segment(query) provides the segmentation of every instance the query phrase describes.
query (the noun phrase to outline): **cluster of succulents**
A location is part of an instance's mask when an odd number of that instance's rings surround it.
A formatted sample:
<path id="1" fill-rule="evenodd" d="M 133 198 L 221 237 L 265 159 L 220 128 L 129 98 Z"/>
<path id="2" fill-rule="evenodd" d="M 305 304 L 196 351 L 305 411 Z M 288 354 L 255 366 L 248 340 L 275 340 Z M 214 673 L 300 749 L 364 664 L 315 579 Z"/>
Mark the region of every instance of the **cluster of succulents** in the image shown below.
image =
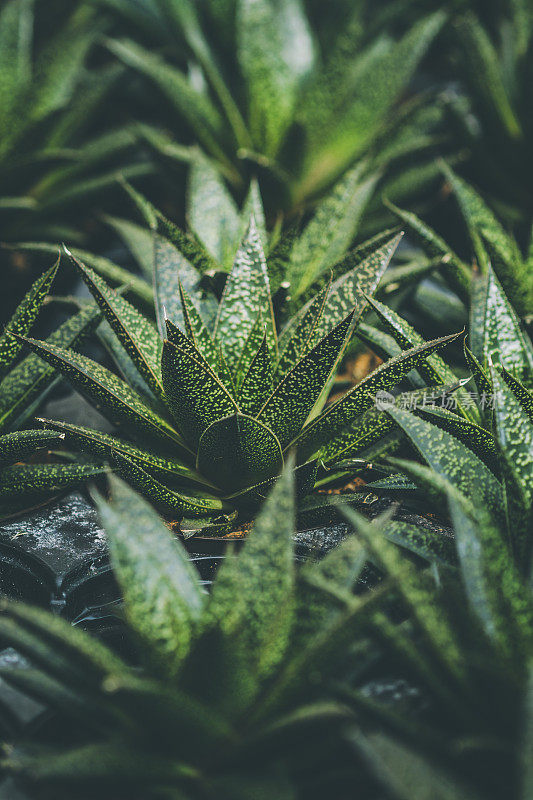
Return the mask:
<path id="1" fill-rule="evenodd" d="M 80 0 L 67 9 L 57 0 L 6 0 L 0 11 L 0 266 L 14 274 L 60 253 L 57 262 L 16 294 L 1 276 L 8 308 L 0 333 L 0 522 L 82 488 L 105 532 L 116 594 L 110 603 L 97 596 L 71 625 L 58 599 L 75 570 L 53 577 L 55 614 L 19 601 L 24 587 L 0 601 L 0 796 L 39 800 L 209 800 L 350 798 L 404 800 L 525 800 L 533 794 L 533 348 L 528 334 L 533 318 L 533 263 L 530 137 L 533 13 L 527 0 L 425 2 L 282 0 Z M 89 421 L 60 416 L 46 401 L 62 394 L 92 413 Z M 195 547 L 217 553 L 217 572 L 205 581 Z M 4 552 L 21 546 L 0 535 L 0 584 L 11 594 Z M 12 706 L 22 695 L 38 704 L 31 723 Z M 104 640 L 102 617 L 111 621 L 115 635 Z M 97 574 L 93 559 L 79 573 Z"/>

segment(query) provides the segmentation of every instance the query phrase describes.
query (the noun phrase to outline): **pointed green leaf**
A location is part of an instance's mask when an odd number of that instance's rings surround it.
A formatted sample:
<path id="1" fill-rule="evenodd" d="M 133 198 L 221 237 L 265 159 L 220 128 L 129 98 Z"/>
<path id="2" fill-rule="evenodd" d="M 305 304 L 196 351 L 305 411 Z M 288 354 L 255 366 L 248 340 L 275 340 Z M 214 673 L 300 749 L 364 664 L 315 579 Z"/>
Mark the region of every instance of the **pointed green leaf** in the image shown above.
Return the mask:
<path id="1" fill-rule="evenodd" d="M 106 472 L 106 468 L 98 465 L 58 464 L 37 464 L 35 465 L 17 465 L 3 468 L 0 472 L 0 498 L 16 498 L 21 496 L 27 496 L 32 498 L 45 497 L 75 488 L 90 479 L 98 477 Z"/>
<path id="2" fill-rule="evenodd" d="M 227 634 L 241 636 L 258 672 L 262 674 L 271 671 L 282 657 L 287 646 L 294 614 L 294 569 L 292 537 L 295 520 L 295 510 L 293 464 L 289 461 L 257 518 L 254 529 L 236 558 L 224 559 L 212 589 L 209 606 L 209 612 Z"/>
<path id="3" fill-rule="evenodd" d="M 245 375 L 239 388 L 237 398 L 239 405 L 244 412 L 252 416 L 256 416 L 269 396 L 272 386 L 272 376 L 273 378 L 272 366 L 266 340 L 265 334 L 261 343 Z"/>
<path id="4" fill-rule="evenodd" d="M 407 349 L 417 345 L 421 345 L 425 340 L 401 317 L 391 309 L 373 298 L 368 298 L 369 305 L 377 314 L 402 349 Z M 450 385 L 458 381 L 456 376 L 439 355 L 433 354 L 419 366 L 418 371 L 429 385 L 440 384 Z M 458 387 L 455 396 L 459 413 L 465 418 L 474 422 L 479 422 L 479 414 L 467 391 L 462 387 Z"/>
<path id="5" fill-rule="evenodd" d="M 502 367 L 501 375 L 505 383 L 512 392 L 533 424 L 533 394 L 529 391 L 506 370 Z"/>
<path id="6" fill-rule="evenodd" d="M 60 433 L 69 447 L 97 456 L 100 461 L 110 460 L 114 452 L 120 453 L 148 472 L 161 480 L 171 483 L 180 482 L 200 484 L 204 484 L 201 477 L 180 460 L 166 455 L 160 455 L 151 450 L 144 450 L 126 441 L 99 431 L 68 423 L 51 420 L 38 419 L 48 429 Z M 190 457 L 190 453 L 182 449 L 179 454 L 185 458 Z M 176 444 L 173 450 L 179 450 Z"/>
<path id="7" fill-rule="evenodd" d="M 186 441 L 196 446 L 202 433 L 214 422 L 223 417 L 230 416 L 239 410 L 235 402 L 226 389 L 206 365 L 184 349 L 166 341 L 163 346 L 162 367 L 162 376 L 168 405 Z"/>
<path id="8" fill-rule="evenodd" d="M 376 408 L 369 408 L 343 432 L 333 437 L 324 447 L 321 452 L 321 458 L 325 463 L 334 467 L 336 461 L 359 455 L 367 449 L 381 440 L 394 428 L 394 424 L 388 416 Z"/>
<path id="9" fill-rule="evenodd" d="M 72 261 L 113 330 L 144 380 L 157 397 L 161 398 L 163 394 L 160 372 L 160 366 L 162 350 L 162 342 L 157 331 L 151 322 L 147 319 L 115 290 L 106 285 L 105 281 L 73 256 Z"/>
<path id="10" fill-rule="evenodd" d="M 46 449 L 57 447 L 64 437 L 58 432 L 51 430 L 26 430 L 9 433 L 0 437 L 0 466 L 18 461 L 40 449 Z"/>
<path id="11" fill-rule="evenodd" d="M 381 365 L 357 386 L 352 388 L 340 399 L 326 408 L 319 416 L 312 420 L 290 445 L 298 448 L 299 458 L 309 457 L 342 431 L 360 414 L 370 407 L 374 402 L 375 393 L 380 390 L 389 390 L 399 383 L 413 368 L 417 368 L 422 361 L 433 352 L 458 338 L 459 334 L 453 334 L 415 347 Z"/>
<path id="12" fill-rule="evenodd" d="M 161 336 L 165 337 L 165 318 L 169 319 L 183 329 L 184 322 L 179 290 L 180 282 L 190 297 L 201 305 L 202 293 L 199 285 L 201 276 L 173 244 L 158 234 L 154 234 L 154 288 L 158 326 Z"/>
<path id="13" fill-rule="evenodd" d="M 116 425 L 134 429 L 142 436 L 155 437 L 168 443 L 182 443 L 179 434 L 158 413 L 149 406 L 122 380 L 105 368 L 90 359 L 71 350 L 64 349 L 48 342 L 42 342 L 32 339 L 24 339 L 32 350 L 67 378 L 76 390 L 93 403 L 96 409 L 107 414 Z"/>
<path id="14" fill-rule="evenodd" d="M 528 416 L 524 411 L 519 401 L 495 369 L 491 368 L 491 377 L 494 390 L 494 420 L 497 439 L 508 466 L 516 477 L 517 482 L 522 488 L 530 506 L 533 502 L 533 425 Z"/>
<path id="15" fill-rule="evenodd" d="M 506 656 L 523 658 L 531 645 L 532 637 L 533 608 L 524 585 L 520 581 L 505 543 L 482 503 L 470 503 L 458 493 L 449 491 L 449 505 L 455 533 L 457 551 L 462 570 L 464 587 L 472 609 L 478 617 L 485 632 L 497 645 Z"/>
<path id="16" fill-rule="evenodd" d="M 199 312 L 184 288 L 180 281 L 179 288 L 185 328 L 188 338 L 205 359 L 213 371 L 215 371 L 218 363 L 218 355 L 216 345 Z"/>
<path id="17" fill-rule="evenodd" d="M 119 449 L 115 449 L 110 452 L 110 463 L 124 480 L 150 500 L 157 507 L 166 513 L 178 518 L 189 517 L 193 518 L 211 516 L 218 516 L 229 508 L 222 501 L 205 491 L 197 491 L 190 488 L 186 488 L 187 494 L 171 489 L 152 476 L 140 465 L 138 461 L 134 462 L 127 456 L 122 454 Z"/>
<path id="18" fill-rule="evenodd" d="M 375 187 L 377 177 L 364 177 L 362 165 L 357 165 L 340 180 L 329 195 L 320 203 L 314 216 L 292 248 L 290 263 L 287 276 L 295 296 L 301 295 L 324 271 L 331 267 L 344 256 L 354 237 L 361 216 Z"/>
<path id="19" fill-rule="evenodd" d="M 359 255 L 360 248 L 353 250 L 335 268 L 342 266 L 340 277 L 333 282 L 326 300 L 322 315 L 315 330 L 315 343 L 321 338 L 348 313 L 353 309 L 358 317 L 367 305 L 366 295 L 372 295 L 386 270 L 402 236 L 400 234 L 387 239 L 376 249 L 372 248 L 369 253 Z M 311 309 L 317 297 L 314 296 L 297 312 L 280 335 L 280 349 L 285 346 L 294 329 Z"/>
<path id="20" fill-rule="evenodd" d="M 353 318 L 353 311 L 323 339 L 283 377 L 257 414 L 257 418 L 277 435 L 282 446 L 287 445 L 304 424 L 328 379 L 330 374 L 345 346 Z"/>
<path id="21" fill-rule="evenodd" d="M 268 237 L 263 203 L 260 190 L 259 184 L 255 176 L 250 183 L 249 190 L 240 214 L 241 224 L 239 242 L 245 234 L 251 217 L 253 216 L 256 224 L 258 234 L 265 252 L 267 252 L 268 244 Z M 270 264 L 267 265 L 270 271 Z"/>
<path id="22" fill-rule="evenodd" d="M 527 335 L 522 329 L 519 321 L 514 311 L 506 297 L 492 269 L 489 267 L 484 287 L 483 295 L 480 299 L 482 306 L 480 312 L 483 316 L 483 346 L 484 364 L 486 365 L 491 357 L 499 359 L 504 367 L 518 380 L 528 388 L 533 387 L 533 348 Z"/>
<path id="23" fill-rule="evenodd" d="M 289 324 L 279 337 L 279 359 L 276 366 L 275 375 L 278 379 L 306 355 L 313 345 L 316 329 L 323 312 L 325 304 L 331 285 L 331 275 L 329 280 L 312 301 L 301 309 L 299 313 L 292 317 Z"/>
<path id="24" fill-rule="evenodd" d="M 400 233 L 384 243 L 381 247 L 367 256 L 348 272 L 335 280 L 328 295 L 323 313 L 318 325 L 315 337 L 323 336 L 331 325 L 340 321 L 342 315 L 354 309 L 356 318 L 360 316 L 363 310 L 367 305 L 368 299 L 376 290 L 398 246 L 403 234 Z"/>
<path id="25" fill-rule="evenodd" d="M 257 319 L 258 310 L 263 312 L 268 344 L 273 356 L 277 351 L 277 338 L 265 257 L 253 217 L 247 232 L 237 253 L 233 267 L 227 279 L 216 320 L 215 335 L 221 345 L 229 367 L 234 370 L 238 364 L 241 353 L 250 332 Z"/>
<path id="26" fill-rule="evenodd" d="M 56 263 L 39 278 L 32 286 L 5 327 L 3 332 L 0 336 L 0 379 L 7 373 L 22 349 L 23 343 L 16 336 L 24 336 L 28 334 L 37 317 L 57 272 L 60 260 L 58 256 Z"/>
<path id="27" fill-rule="evenodd" d="M 408 411 L 400 408 L 390 407 L 386 411 L 405 433 L 427 464 L 466 496 L 472 498 L 482 498 L 497 519 L 501 518 L 502 498 L 501 485 L 486 465 L 465 445 L 451 434 L 412 414 Z"/>
<path id="28" fill-rule="evenodd" d="M 53 383 L 56 376 L 56 370 L 36 355 L 32 353 L 19 363 L 0 384 L 0 431 L 5 431 L 22 425 L 34 412 Z M 93 305 L 84 309 L 64 323 L 48 338 L 47 342 L 66 348 L 78 346 L 87 335 L 99 324 L 101 317 L 99 310 Z"/>
<path id="29" fill-rule="evenodd" d="M 422 407 L 415 408 L 415 413 L 440 429 L 448 432 L 472 450 L 491 470 L 495 476 L 499 478 L 499 463 L 498 454 L 494 439 L 490 433 L 483 428 L 442 408 L 435 406 Z"/>
<path id="30" fill-rule="evenodd" d="M 193 163 L 189 176 L 188 199 L 188 220 L 191 228 L 222 267 L 228 270 L 231 265 L 237 250 L 241 233 L 241 224 L 238 210 L 217 169 L 206 159 L 199 156 Z"/>
<path id="31" fill-rule="evenodd" d="M 196 571 L 182 546 L 146 502 L 120 480 L 110 478 L 111 500 L 107 502 L 101 498 L 97 499 L 100 516 L 108 538 L 113 568 L 124 594 L 125 612 L 131 626 L 147 646 L 144 652 L 149 653 L 164 674 L 175 675 L 190 646 L 194 628 L 201 616 L 205 600 Z"/>
<path id="32" fill-rule="evenodd" d="M 485 371 L 473 353 L 468 348 L 466 345 L 466 340 L 465 338 L 464 347 L 464 355 L 475 382 L 477 388 L 480 401 L 486 400 L 490 395 L 492 391 L 492 386 L 488 377 Z"/>
<path id="33" fill-rule="evenodd" d="M 239 388 L 250 367 L 251 363 L 255 357 L 265 337 L 265 331 L 266 327 L 261 309 L 259 311 L 256 320 L 249 333 L 241 353 L 235 372 L 235 380 L 236 388 Z M 222 353 L 221 345 L 220 349 Z"/>
<path id="34" fill-rule="evenodd" d="M 301 0 L 287 0 L 281 4 L 266 0 L 243 0 L 237 6 L 236 19 L 237 57 L 245 82 L 248 98 L 249 124 L 252 140 L 259 151 L 272 158 L 277 154 L 293 116 L 301 84 L 314 66 L 314 44 Z"/>
<path id="35" fill-rule="evenodd" d="M 235 492 L 276 475 L 280 472 L 283 462 L 280 443 L 272 432 L 252 417 L 241 414 L 236 414 L 215 421 L 202 435 L 198 444 L 197 470 L 226 493 Z"/>

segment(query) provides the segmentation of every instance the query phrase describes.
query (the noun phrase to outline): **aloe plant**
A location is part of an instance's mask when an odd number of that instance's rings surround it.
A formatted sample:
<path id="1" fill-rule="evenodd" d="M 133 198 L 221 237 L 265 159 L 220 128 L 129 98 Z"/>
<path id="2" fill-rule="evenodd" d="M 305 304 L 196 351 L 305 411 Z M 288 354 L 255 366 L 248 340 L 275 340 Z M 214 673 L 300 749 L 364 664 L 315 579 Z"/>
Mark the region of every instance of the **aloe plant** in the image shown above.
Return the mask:
<path id="1" fill-rule="evenodd" d="M 354 163 L 359 165 L 357 179 L 361 194 L 390 164 L 412 163 L 415 154 L 419 160 L 402 189 L 408 192 L 433 169 L 427 155 L 442 139 L 438 132 L 439 110 L 434 104 L 430 109 L 418 97 L 399 104 L 421 59 L 445 20 L 444 13 L 425 16 L 402 38 L 394 37 L 386 25 L 380 25 L 373 5 L 365 2 L 352 6 L 336 2 L 330 14 L 322 11 L 315 24 L 300 0 L 281 3 L 271 0 L 240 0 L 226 4 L 181 2 L 150 2 L 124 3 L 113 0 L 98 0 L 118 18 L 117 35 L 107 45 L 120 60 L 149 80 L 164 97 L 160 105 L 160 130 L 145 125 L 139 130 L 144 141 L 168 164 L 195 160 L 195 149 L 187 143 L 191 139 L 239 192 L 254 172 L 258 172 L 266 195 L 269 215 L 302 207 L 337 181 Z M 177 143 L 164 131 L 184 128 L 184 141 Z M 133 28 L 135 39 L 120 38 L 125 21 Z M 162 54 L 153 51 L 156 41 Z M 145 92 L 138 101 L 145 102 Z"/>
<path id="2" fill-rule="evenodd" d="M 72 487 L 102 472 L 102 467 L 78 464 L 25 464 L 20 462 L 36 450 L 58 448 L 64 437 L 56 432 L 37 430 L 15 430 L 28 424 L 57 377 L 54 369 L 33 354 L 21 359 L 21 352 L 24 346 L 20 337 L 29 333 L 32 329 L 56 275 L 60 259 L 36 281 L 20 304 L 0 336 L 0 516 L 4 517 L 26 507 L 29 503 Z M 99 322 L 99 311 L 93 307 L 83 310 L 52 333 L 47 341 L 65 346 L 79 344 Z"/>
<path id="3" fill-rule="evenodd" d="M 450 244 L 413 213 L 388 204 L 403 226 L 432 258 L 439 258 L 443 267 L 443 273 L 452 288 L 464 298 L 469 297 L 472 270 L 468 265 L 471 257 L 475 260 L 479 271 L 486 274 L 490 264 L 496 273 L 514 307 L 527 322 L 531 322 L 531 310 L 533 306 L 533 274 L 531 258 L 531 240 L 525 252 L 512 234 L 508 232 L 475 189 L 445 165 L 444 170 L 448 184 L 454 192 L 466 231 L 470 240 L 470 253 L 464 258 L 460 257 Z"/>
<path id="4" fill-rule="evenodd" d="M 404 435 L 421 460 L 388 459 L 396 474 L 379 483 L 383 488 L 402 487 L 404 496 L 418 492 L 435 512 L 451 520 L 456 553 L 444 552 L 439 537 L 426 530 L 422 541 L 411 541 L 408 530 L 388 530 L 380 538 L 365 520 L 349 509 L 344 511 L 370 555 L 415 613 L 395 632 L 388 618 L 378 612 L 373 622 L 390 645 L 394 642 L 411 668 L 416 684 L 423 686 L 429 714 L 413 721 L 347 687 L 339 694 L 359 715 L 360 727 L 351 740 L 392 796 L 402 798 L 412 792 L 427 796 L 499 798 L 503 795 L 520 800 L 531 793 L 533 769 L 531 739 L 531 666 L 533 662 L 533 599 L 531 587 L 533 516 L 533 349 L 490 266 L 486 275 L 474 284 L 469 348 L 465 346 L 465 357 L 473 376 L 470 413 L 477 414 L 477 424 L 466 417 L 459 400 L 454 412 L 433 404 L 411 409 L 392 404 L 381 413 Z M 375 309 L 397 340 L 414 337 L 388 310 L 374 303 Z M 432 565 L 430 571 L 417 571 L 402 558 L 387 539 L 422 556 Z"/>
<path id="5" fill-rule="evenodd" d="M 397 468 L 412 481 L 411 487 L 414 492 L 419 484 L 437 504 L 444 495 L 442 487 L 449 483 L 471 503 L 484 508 L 502 539 L 512 552 L 521 571 L 527 574 L 531 556 L 533 485 L 533 426 L 532 422 L 533 348 L 490 265 L 486 275 L 477 279 L 474 287 L 469 345 L 464 348 L 465 359 L 472 373 L 471 391 L 462 382 L 452 405 L 435 393 L 423 403 L 409 408 L 393 402 L 381 412 L 389 423 L 381 422 L 382 432 L 398 426 L 436 476 L 417 463 L 401 459 L 394 462 Z M 397 345 L 408 348 L 423 341 L 421 337 L 392 311 L 373 299 L 369 301 Z M 437 356 L 433 354 L 419 370 L 429 382 L 431 370 L 443 383 L 453 383 L 453 371 Z M 368 329 L 367 338 L 373 339 L 373 331 Z M 390 487 L 396 482 L 392 480 L 384 483 Z M 442 484 L 439 492 L 437 478 Z"/>
<path id="6" fill-rule="evenodd" d="M 325 407 L 335 370 L 366 301 L 364 292 L 373 293 L 400 238 L 396 235 L 336 280 L 326 282 L 279 332 L 273 310 L 268 272 L 260 236 L 252 217 L 219 302 L 202 288 L 200 274 L 168 240 L 156 234 L 154 269 L 157 327 L 91 269 L 73 258 L 74 265 L 94 297 L 116 337 L 110 345 L 122 377 L 71 349 L 25 337 L 32 351 L 66 377 L 103 414 L 119 427 L 121 438 L 59 422 L 45 421 L 46 427 L 64 433 L 67 444 L 108 460 L 120 473 L 164 510 L 181 518 L 217 518 L 256 505 L 281 468 L 290 450 L 298 450 L 299 491 L 303 494 L 313 490 L 323 446 L 372 405 L 375 391 L 393 387 L 419 363 L 457 336 L 447 336 L 413 348 L 386 363 L 334 403 Z M 335 475 L 333 462 L 329 466 L 331 476 Z"/>
<path id="7" fill-rule="evenodd" d="M 34 724 L 9 749 L 2 761 L 3 769 L 21 775 L 33 785 L 58 797 L 148 798 L 165 797 L 322 797 L 326 788 L 343 794 L 353 783 L 355 762 L 343 744 L 343 733 L 352 716 L 330 691 L 331 680 L 354 670 L 349 660 L 350 640 L 384 598 L 382 593 L 357 597 L 351 591 L 366 562 L 362 546 L 352 537 L 321 562 L 296 571 L 292 538 L 295 515 L 294 473 L 289 464 L 266 502 L 244 547 L 223 562 L 208 596 L 186 552 L 146 502 L 117 478 L 111 478 L 111 500 L 97 499 L 116 575 L 124 595 L 124 612 L 141 667 L 132 667 L 86 632 L 37 609 L 4 601 L 0 621 L 0 636 L 30 660 L 31 669 L 1 669 L 2 678 L 54 710 L 69 743 L 54 741 L 54 735 Z M 370 651 L 362 635 L 357 658 L 360 664 Z"/>

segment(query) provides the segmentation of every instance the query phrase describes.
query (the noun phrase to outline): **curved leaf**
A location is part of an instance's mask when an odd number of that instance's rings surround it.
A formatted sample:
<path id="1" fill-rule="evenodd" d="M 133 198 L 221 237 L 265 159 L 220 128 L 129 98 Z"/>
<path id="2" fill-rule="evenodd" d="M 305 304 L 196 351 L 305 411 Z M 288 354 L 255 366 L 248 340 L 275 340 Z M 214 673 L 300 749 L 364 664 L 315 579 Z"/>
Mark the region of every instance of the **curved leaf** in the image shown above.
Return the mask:
<path id="1" fill-rule="evenodd" d="M 0 432 L 23 424 L 35 411 L 56 377 L 56 370 L 36 355 L 32 353 L 19 363 L 0 384 Z M 99 310 L 93 305 L 84 309 L 61 325 L 47 340 L 47 342 L 66 348 L 79 346 L 83 339 L 99 324 L 101 317 Z"/>
<path id="2" fill-rule="evenodd" d="M 326 408 L 319 416 L 312 420 L 294 440 L 290 446 L 298 448 L 299 458 L 309 457 L 339 433 L 359 415 L 373 404 L 375 393 L 380 390 L 388 390 L 400 382 L 413 368 L 417 368 L 422 361 L 433 352 L 458 338 L 462 334 L 453 334 L 424 344 L 409 350 L 381 365 L 357 386 L 348 391 L 343 397 Z"/>
<path id="3" fill-rule="evenodd" d="M 31 454 L 40 449 L 48 449 L 58 445 L 64 437 L 58 432 L 51 430 L 25 430 L 10 433 L 0 437 L 0 467 L 19 460 Z"/>
<path id="4" fill-rule="evenodd" d="M 197 573 L 184 549 L 148 504 L 120 480 L 110 477 L 111 499 L 107 502 L 101 498 L 97 498 L 99 513 L 108 538 L 114 570 L 124 594 L 125 612 L 131 626 L 147 646 L 143 652 L 148 653 L 165 675 L 175 675 L 181 662 L 189 650 L 194 628 L 201 616 L 205 601 Z"/>
<path id="5" fill-rule="evenodd" d="M 196 446 L 202 433 L 214 422 L 223 417 L 230 416 L 239 410 L 234 400 L 222 384 L 210 370 L 207 365 L 196 358 L 191 352 L 187 352 L 169 341 L 165 341 L 163 348 L 162 365 L 162 377 L 168 405 L 186 441 Z"/>
<path id="6" fill-rule="evenodd" d="M 167 513 L 179 518 L 186 517 L 195 517 L 218 516 L 226 510 L 227 506 L 219 499 L 209 494 L 188 490 L 191 494 L 186 494 L 170 489 L 147 472 L 137 463 L 133 462 L 130 458 L 124 455 L 117 449 L 110 453 L 111 464 L 120 475 L 138 491 L 146 496 L 153 504 Z"/>
<path id="7" fill-rule="evenodd" d="M 429 466 L 466 496 L 476 501 L 485 502 L 497 520 L 501 518 L 503 497 L 501 485 L 486 465 L 465 445 L 454 436 L 403 409 L 390 407 L 386 411 L 404 432 Z"/>
<path id="8" fill-rule="evenodd" d="M 345 346 L 353 318 L 353 311 L 323 339 L 299 362 L 283 377 L 257 414 L 257 418 L 275 433 L 284 447 L 301 428 L 319 397 L 330 374 Z"/>
<path id="9" fill-rule="evenodd" d="M 237 557 L 225 559 L 220 568 L 210 598 L 208 612 L 228 635 L 241 637 L 257 671 L 261 674 L 269 673 L 282 657 L 287 647 L 294 614 L 294 566 L 292 536 L 295 522 L 295 509 L 293 464 L 289 461 L 258 516 L 254 528 Z"/>
<path id="10" fill-rule="evenodd" d="M 279 474 L 283 463 L 283 459 L 280 444 L 275 435 L 267 428 L 252 417 L 241 414 L 235 414 L 215 421 L 201 436 L 198 447 L 197 469 L 213 483 L 227 493 L 234 492 Z"/>
<path id="11" fill-rule="evenodd" d="M 158 398 L 164 396 L 160 373 L 160 365 L 162 350 L 162 342 L 157 331 L 150 321 L 146 318 L 116 291 L 108 286 L 103 279 L 72 256 L 72 261 L 108 322 L 144 380 Z"/>
<path id="12" fill-rule="evenodd" d="M 233 267 L 227 279 L 218 312 L 215 329 L 215 335 L 221 346 L 230 369 L 235 370 L 238 364 L 241 353 L 250 332 L 256 322 L 258 310 L 263 311 L 269 349 L 275 357 L 277 350 L 277 338 L 265 257 L 255 223 L 252 217 L 246 234 L 235 258 Z"/>
<path id="13" fill-rule="evenodd" d="M 179 435 L 164 418 L 149 406 L 122 380 L 105 368 L 85 356 L 49 343 L 28 338 L 24 340 L 34 352 L 66 377 L 74 387 L 103 413 L 108 415 L 117 426 L 123 425 L 137 430 L 142 435 L 154 437 L 167 443 L 182 443 Z"/>
<path id="14" fill-rule="evenodd" d="M 57 272 L 59 266 L 60 258 L 59 256 L 56 263 L 35 282 L 19 305 L 0 336 L 0 380 L 8 372 L 10 367 L 15 361 L 23 347 L 23 342 L 16 336 L 24 336 L 28 334 L 37 317 Z"/>
<path id="15" fill-rule="evenodd" d="M 163 456 L 153 452 L 153 449 L 145 450 L 119 438 L 99 431 L 68 423 L 45 419 L 38 419 L 46 428 L 61 434 L 66 444 L 76 450 L 90 453 L 98 457 L 101 461 L 109 460 L 115 452 L 123 455 L 148 472 L 161 480 L 172 483 L 178 481 L 206 485 L 201 477 L 180 460 L 167 455 Z M 190 453 L 183 449 L 179 454 L 190 458 Z"/>

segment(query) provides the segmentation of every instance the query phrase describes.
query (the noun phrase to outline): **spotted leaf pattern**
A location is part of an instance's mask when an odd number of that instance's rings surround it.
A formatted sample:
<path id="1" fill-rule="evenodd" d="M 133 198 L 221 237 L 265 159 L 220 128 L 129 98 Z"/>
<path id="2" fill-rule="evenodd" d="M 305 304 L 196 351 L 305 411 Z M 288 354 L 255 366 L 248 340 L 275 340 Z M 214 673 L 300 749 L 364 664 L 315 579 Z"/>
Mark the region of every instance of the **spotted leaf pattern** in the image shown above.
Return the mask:
<path id="1" fill-rule="evenodd" d="M 265 257 L 255 223 L 252 217 L 248 230 L 238 251 L 231 271 L 226 282 L 216 321 L 215 334 L 222 347 L 228 366 L 233 370 L 237 365 L 246 340 L 257 318 L 258 310 L 263 311 L 269 348 L 275 356 L 277 349 L 277 339 Z"/>
<path id="2" fill-rule="evenodd" d="M 37 317 L 57 272 L 59 265 L 59 257 L 54 265 L 40 276 L 30 289 L 5 327 L 0 337 L 0 380 L 5 376 L 23 348 L 23 344 L 18 336 L 24 336 L 29 333 Z"/>

